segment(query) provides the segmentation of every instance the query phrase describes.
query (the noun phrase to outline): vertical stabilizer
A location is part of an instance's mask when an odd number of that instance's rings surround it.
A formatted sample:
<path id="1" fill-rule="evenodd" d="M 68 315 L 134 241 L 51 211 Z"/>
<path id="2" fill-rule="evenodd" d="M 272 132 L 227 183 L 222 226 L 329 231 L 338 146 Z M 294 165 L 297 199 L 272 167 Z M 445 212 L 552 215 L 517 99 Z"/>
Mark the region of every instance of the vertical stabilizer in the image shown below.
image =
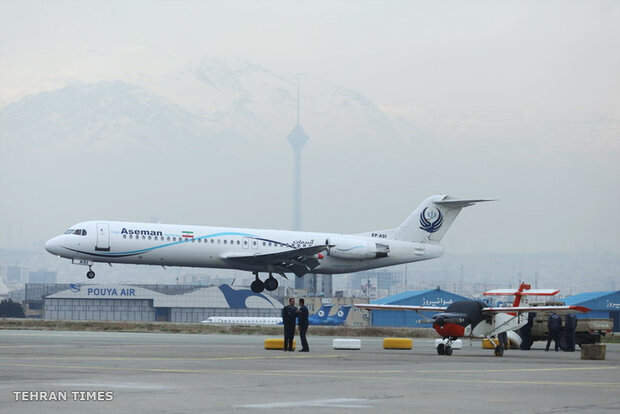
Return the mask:
<path id="1" fill-rule="evenodd" d="M 484 199 L 468 200 L 457 199 L 446 195 L 436 195 L 428 198 L 414 210 L 412 214 L 396 229 L 392 237 L 392 239 L 419 242 L 439 242 L 447 231 L 460 212 L 462 208 L 473 205 L 478 202 L 493 201 Z"/>

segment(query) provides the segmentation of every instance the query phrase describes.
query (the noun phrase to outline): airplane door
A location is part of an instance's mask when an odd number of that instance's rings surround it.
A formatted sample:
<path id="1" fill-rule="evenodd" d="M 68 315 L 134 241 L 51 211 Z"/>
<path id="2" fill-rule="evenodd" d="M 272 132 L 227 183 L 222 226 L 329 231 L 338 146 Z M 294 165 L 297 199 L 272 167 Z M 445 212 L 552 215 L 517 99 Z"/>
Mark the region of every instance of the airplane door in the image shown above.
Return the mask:
<path id="1" fill-rule="evenodd" d="M 110 240 L 109 233 L 109 223 L 97 223 L 97 242 L 95 250 L 100 251 L 109 251 L 110 249 L 109 238 Z"/>

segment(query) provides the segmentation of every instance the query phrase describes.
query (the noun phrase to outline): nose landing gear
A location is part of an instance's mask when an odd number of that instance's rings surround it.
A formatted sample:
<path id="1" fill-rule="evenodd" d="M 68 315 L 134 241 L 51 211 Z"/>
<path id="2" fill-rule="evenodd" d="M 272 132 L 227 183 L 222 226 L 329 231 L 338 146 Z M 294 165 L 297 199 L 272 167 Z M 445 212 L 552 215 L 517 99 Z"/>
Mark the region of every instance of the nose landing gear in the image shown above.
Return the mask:
<path id="1" fill-rule="evenodd" d="M 86 275 L 88 279 L 93 279 L 95 276 L 95 272 L 91 270 L 93 269 L 91 268 L 93 267 L 89 266 L 89 270 Z"/>
<path id="2" fill-rule="evenodd" d="M 448 338 L 443 338 L 446 343 L 440 343 L 437 347 L 437 351 L 438 355 L 442 355 L 451 356 L 453 350 L 451 345 L 456 338 L 452 337 Z"/>

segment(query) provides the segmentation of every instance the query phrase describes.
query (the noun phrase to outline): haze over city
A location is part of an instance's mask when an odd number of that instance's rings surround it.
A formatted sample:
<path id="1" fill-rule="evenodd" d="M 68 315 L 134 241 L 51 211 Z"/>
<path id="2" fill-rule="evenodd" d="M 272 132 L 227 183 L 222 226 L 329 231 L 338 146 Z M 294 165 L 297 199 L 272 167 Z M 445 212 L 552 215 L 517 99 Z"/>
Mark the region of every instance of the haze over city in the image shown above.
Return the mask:
<path id="1" fill-rule="evenodd" d="M 303 230 L 355 233 L 398 226 L 421 201 L 433 193 L 466 198 L 493 198 L 499 201 L 466 208 L 445 237 L 446 257 L 433 262 L 410 265 L 408 272 L 425 271 L 451 278 L 514 280 L 536 275 L 543 281 L 593 282 L 596 289 L 609 289 L 620 268 L 620 3 L 608 1 L 582 2 L 423 2 L 26 2 L 0 1 L 0 260 L 5 263 L 57 269 L 62 280 L 83 278 L 82 269 L 44 252 L 42 243 L 79 221 L 98 219 L 289 229 L 292 224 L 292 150 L 285 138 L 297 121 L 297 89 L 300 84 L 301 124 L 310 137 L 302 156 Z M 122 266 L 120 272 L 154 273 L 154 280 L 165 280 L 166 270 Z"/>

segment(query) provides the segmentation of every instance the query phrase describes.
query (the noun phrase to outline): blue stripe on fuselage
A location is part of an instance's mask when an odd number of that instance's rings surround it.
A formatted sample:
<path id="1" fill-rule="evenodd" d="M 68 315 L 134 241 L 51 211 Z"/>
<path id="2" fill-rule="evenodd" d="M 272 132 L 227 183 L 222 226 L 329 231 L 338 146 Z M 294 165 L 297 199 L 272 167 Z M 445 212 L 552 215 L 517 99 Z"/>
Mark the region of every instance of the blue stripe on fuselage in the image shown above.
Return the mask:
<path id="1" fill-rule="evenodd" d="M 187 243 L 192 239 L 207 239 L 222 236 L 237 236 L 252 237 L 256 237 L 255 235 L 243 233 L 229 232 L 222 232 L 198 237 L 188 238 L 175 242 L 169 243 L 162 245 L 144 249 L 124 252 L 107 253 L 99 252 L 95 255 L 110 257 L 126 255 L 130 255 L 148 252 L 158 249 L 179 244 Z"/>

